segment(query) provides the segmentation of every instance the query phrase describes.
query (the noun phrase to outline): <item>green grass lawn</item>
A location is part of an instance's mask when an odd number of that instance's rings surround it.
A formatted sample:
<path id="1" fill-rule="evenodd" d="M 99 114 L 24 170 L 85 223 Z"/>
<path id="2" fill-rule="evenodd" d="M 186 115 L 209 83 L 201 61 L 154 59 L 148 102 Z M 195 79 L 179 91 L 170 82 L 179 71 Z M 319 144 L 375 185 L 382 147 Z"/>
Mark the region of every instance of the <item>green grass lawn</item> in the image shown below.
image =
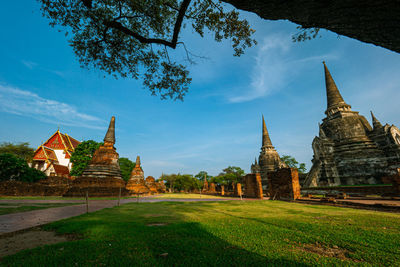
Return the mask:
<path id="1" fill-rule="evenodd" d="M 0 265 L 9 266 L 180 266 L 331 266 L 339 265 L 382 266 L 400 266 L 400 214 L 389 213 L 334 207 L 274 201 L 228 201 L 226 202 L 184 202 L 132 203 L 61 221 L 45 226 L 46 230 L 54 230 L 60 233 L 77 233 L 84 239 L 27 250 L 1 259 Z M 326 251 L 339 251 L 341 259 Z M 149 224 L 167 224 L 163 226 L 149 226 Z M 164 253 L 169 253 L 166 257 L 159 256 Z"/>
<path id="2" fill-rule="evenodd" d="M 37 203 L 33 204 L 29 203 L 0 203 L 0 215 L 8 214 L 13 213 L 29 211 L 34 210 L 51 208 L 56 207 L 68 206 L 72 205 L 83 204 L 81 203 Z"/>
<path id="3" fill-rule="evenodd" d="M 165 194 L 158 195 L 153 198 L 162 199 L 202 199 L 200 198 L 209 199 L 213 199 L 224 198 L 220 196 L 218 196 L 201 194 L 183 193 L 163 193 Z"/>

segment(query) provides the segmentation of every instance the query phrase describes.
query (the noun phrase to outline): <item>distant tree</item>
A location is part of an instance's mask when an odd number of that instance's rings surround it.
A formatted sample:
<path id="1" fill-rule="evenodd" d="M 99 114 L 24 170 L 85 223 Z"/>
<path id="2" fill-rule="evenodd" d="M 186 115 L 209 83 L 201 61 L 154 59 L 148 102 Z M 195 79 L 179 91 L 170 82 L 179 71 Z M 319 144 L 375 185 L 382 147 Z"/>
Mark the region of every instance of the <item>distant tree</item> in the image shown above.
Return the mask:
<path id="1" fill-rule="evenodd" d="M 166 182 L 166 186 L 174 191 L 179 191 L 183 190 L 187 192 L 197 189 L 201 188 L 202 184 L 202 182 L 197 179 L 190 174 L 172 174 L 168 175 L 164 175 L 160 178 L 162 179 Z"/>
<path id="2" fill-rule="evenodd" d="M 173 191 L 174 189 L 174 184 L 177 178 L 177 175 L 176 174 L 172 174 L 168 175 L 167 174 L 163 174 L 160 178 L 161 179 L 165 182 L 166 187 Z"/>
<path id="3" fill-rule="evenodd" d="M 94 152 L 104 143 L 100 143 L 92 140 L 86 140 L 88 141 L 84 141 L 77 146 L 71 156 L 72 170 L 71 168 L 70 175 L 73 176 L 80 176 L 87 166 L 92 158 Z"/>
<path id="4" fill-rule="evenodd" d="M 295 168 L 298 169 L 298 172 L 303 174 L 307 171 L 305 163 L 301 163 L 299 164 L 297 160 L 293 157 L 289 155 L 282 155 L 280 159 L 287 165 L 291 168 Z"/>
<path id="5" fill-rule="evenodd" d="M 226 168 L 216 177 L 215 176 L 215 181 L 220 185 L 226 185 L 230 186 L 232 183 L 236 183 L 241 182 L 243 175 L 244 177 L 245 172 L 239 167 L 234 166 L 230 166 Z"/>
<path id="6" fill-rule="evenodd" d="M 14 155 L 25 160 L 25 161 L 29 162 L 31 161 L 34 154 L 34 149 L 30 147 L 28 142 L 23 142 L 15 144 L 7 142 L 4 142 L 0 144 L 0 154 L 7 153 L 13 154 Z"/>
<path id="7" fill-rule="evenodd" d="M 36 169 L 29 167 L 27 163 L 24 159 L 18 157 L 13 154 L 8 153 L 0 154 L 0 181 L 4 181 L 13 180 L 28 182 L 35 182 L 41 179 L 46 178 L 46 175 L 42 172 Z"/>
<path id="8" fill-rule="evenodd" d="M 201 181 L 204 181 L 204 177 L 207 177 L 207 181 L 208 180 L 212 179 L 212 176 L 210 175 L 205 171 L 200 171 L 199 173 L 195 175 L 196 178 Z"/>
<path id="9" fill-rule="evenodd" d="M 121 170 L 122 178 L 126 181 L 128 181 L 130 177 L 130 175 L 132 171 L 135 166 L 135 163 L 128 159 L 129 158 L 121 157 L 123 158 L 119 158 L 118 162 Z"/>

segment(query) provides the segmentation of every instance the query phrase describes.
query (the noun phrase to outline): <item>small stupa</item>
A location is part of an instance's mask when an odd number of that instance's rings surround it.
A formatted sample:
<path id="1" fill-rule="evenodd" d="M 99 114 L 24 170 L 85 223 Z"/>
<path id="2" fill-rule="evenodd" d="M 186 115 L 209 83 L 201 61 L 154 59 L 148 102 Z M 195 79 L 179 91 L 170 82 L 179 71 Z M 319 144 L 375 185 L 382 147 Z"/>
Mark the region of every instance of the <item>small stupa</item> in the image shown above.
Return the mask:
<path id="1" fill-rule="evenodd" d="M 114 115 L 111 119 L 108 129 L 104 139 L 104 144 L 95 151 L 89 164 L 83 172 L 81 176 L 75 179 L 71 187 L 64 196 L 81 196 L 86 194 L 86 191 L 90 197 L 97 196 L 117 196 L 120 190 L 124 191 L 125 183 L 122 177 L 118 161 L 119 156 L 114 146 L 115 142 L 115 119 Z"/>
<path id="2" fill-rule="evenodd" d="M 205 174 L 204 180 L 202 192 L 208 192 L 209 188 L 208 181 L 207 182 L 207 177 Z"/>
<path id="3" fill-rule="evenodd" d="M 141 166 L 140 159 L 139 155 L 138 157 L 137 155 L 135 166 L 131 173 L 130 178 L 127 183 L 126 188 L 128 191 L 129 189 L 129 194 L 146 194 L 150 193 L 150 189 L 146 186 L 144 176 L 144 172 Z"/>
<path id="4" fill-rule="evenodd" d="M 152 194 L 153 193 L 158 193 L 156 182 L 154 177 L 150 176 L 149 176 L 145 179 L 145 183 L 147 187 L 148 187 Z"/>

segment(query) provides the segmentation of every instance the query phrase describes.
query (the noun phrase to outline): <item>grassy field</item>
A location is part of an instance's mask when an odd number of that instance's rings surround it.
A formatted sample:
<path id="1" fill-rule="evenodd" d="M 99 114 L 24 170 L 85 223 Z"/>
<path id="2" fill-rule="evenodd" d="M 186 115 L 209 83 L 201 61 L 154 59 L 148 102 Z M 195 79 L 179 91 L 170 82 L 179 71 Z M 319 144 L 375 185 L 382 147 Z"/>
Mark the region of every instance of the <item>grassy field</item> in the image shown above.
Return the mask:
<path id="1" fill-rule="evenodd" d="M 54 230 L 60 233 L 76 233 L 83 239 L 27 250 L 4 258 L 0 261 L 0 265 L 9 266 L 169 266 L 331 266 L 339 265 L 380 266 L 400 266 L 400 214 L 379 212 L 275 201 L 227 201 L 225 202 L 184 202 L 132 203 L 61 221 L 45 226 L 46 230 Z"/>
<path id="2" fill-rule="evenodd" d="M 82 203 L 37 203 L 33 204 L 29 203 L 0 203 L 0 215 L 8 214 L 13 213 L 22 212 L 41 209 L 45 209 L 49 208 L 67 206 L 80 204 Z"/>
<path id="3" fill-rule="evenodd" d="M 224 198 L 220 196 L 219 196 L 199 194 L 183 193 L 164 193 L 166 194 L 161 194 L 154 197 L 154 198 L 161 199 L 202 199 L 200 198 L 209 199 L 213 199 Z"/>

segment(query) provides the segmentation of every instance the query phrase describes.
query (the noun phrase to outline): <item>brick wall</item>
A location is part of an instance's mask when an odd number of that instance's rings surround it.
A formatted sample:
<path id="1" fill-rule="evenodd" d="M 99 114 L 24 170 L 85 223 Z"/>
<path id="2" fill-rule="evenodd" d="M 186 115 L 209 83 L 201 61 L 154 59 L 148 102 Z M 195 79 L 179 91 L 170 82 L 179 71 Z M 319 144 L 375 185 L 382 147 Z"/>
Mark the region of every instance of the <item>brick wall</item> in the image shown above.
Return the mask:
<path id="1" fill-rule="evenodd" d="M 244 193 L 246 197 L 257 198 L 261 199 L 263 198 L 263 194 L 261 181 L 261 177 L 259 173 L 255 173 L 257 174 L 247 174 L 247 175 L 243 177 L 245 192 L 246 193 Z"/>
<path id="2" fill-rule="evenodd" d="M 270 199 L 289 199 L 294 200 L 300 198 L 300 189 L 298 173 L 297 169 L 289 168 L 281 168 L 274 172 L 269 172 L 267 178 L 268 176 L 268 188 L 270 196 Z"/>

